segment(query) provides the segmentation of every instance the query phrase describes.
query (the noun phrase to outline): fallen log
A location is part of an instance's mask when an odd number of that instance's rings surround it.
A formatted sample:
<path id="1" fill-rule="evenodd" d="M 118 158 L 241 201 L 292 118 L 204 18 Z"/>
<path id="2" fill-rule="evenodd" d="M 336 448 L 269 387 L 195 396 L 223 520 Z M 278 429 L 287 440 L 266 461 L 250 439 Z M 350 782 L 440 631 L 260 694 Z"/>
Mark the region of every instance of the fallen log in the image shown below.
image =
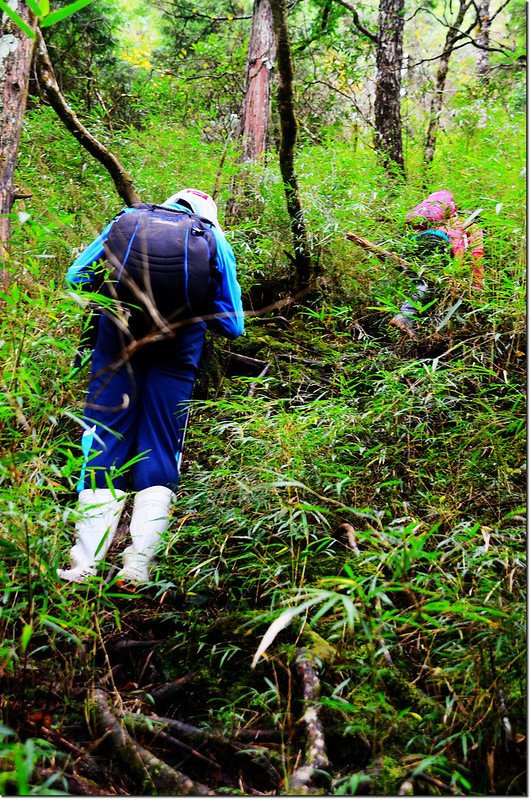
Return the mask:
<path id="1" fill-rule="evenodd" d="M 64 775 L 68 788 L 68 792 L 69 796 L 77 796 L 100 797 L 105 796 L 104 789 L 93 781 L 77 774 L 75 771 L 70 775 Z M 37 770 L 43 782 L 51 780 L 58 775 L 57 771 L 51 768 L 42 768 Z M 51 782 L 50 786 L 54 786 Z"/>
<path id="2" fill-rule="evenodd" d="M 281 777 L 277 769 L 271 762 L 264 747 L 254 746 L 250 743 L 244 745 L 215 730 L 199 728 L 183 721 L 166 717 L 150 716 L 139 714 L 125 714 L 123 718 L 125 725 L 139 733 L 155 735 L 160 731 L 168 732 L 194 746 L 212 746 L 225 753 L 233 760 L 236 754 L 239 760 L 241 759 L 252 764 L 254 770 L 258 770 L 274 785 L 280 784 Z"/>
<path id="3" fill-rule="evenodd" d="M 272 743 L 278 743 L 283 739 L 280 731 L 273 729 L 270 730 L 266 729 L 261 730 L 257 729 L 244 729 L 234 732 L 233 738 L 239 742 L 243 743 L 246 742 L 251 744 L 263 742 Z"/>
<path id="4" fill-rule="evenodd" d="M 152 732 L 157 729 L 166 729 L 175 735 L 183 738 L 193 744 L 204 744 L 208 743 L 222 746 L 223 747 L 231 747 L 234 745 L 229 738 L 219 732 L 204 728 L 200 728 L 185 722 L 167 717 L 155 716 L 150 716 L 138 714 L 128 714 L 126 713 L 123 718 L 126 725 L 131 726 L 139 730 L 144 727 Z"/>
<path id="5" fill-rule="evenodd" d="M 192 780 L 186 775 L 171 767 L 136 742 L 127 731 L 122 723 L 110 709 L 107 698 L 107 694 L 101 690 L 95 690 L 93 696 L 92 712 L 96 726 L 103 740 L 107 741 L 115 756 L 139 783 L 142 790 L 139 794 L 143 794 L 147 790 L 170 795 L 201 796 L 211 795 L 215 793 L 207 787 Z"/>
<path id="6" fill-rule="evenodd" d="M 194 757 L 203 762 L 207 765 L 217 770 L 221 770 L 221 765 L 184 742 L 167 733 L 161 728 L 157 730 L 153 730 L 146 725 L 138 724 L 130 724 L 133 718 L 131 715 L 128 719 L 124 719 L 126 727 L 130 727 L 135 734 L 143 735 L 150 738 L 153 743 L 159 743 L 163 746 L 174 751 L 179 750 L 184 752 L 188 756 Z"/>
<path id="7" fill-rule="evenodd" d="M 364 249 L 374 253 L 380 260 L 384 261 L 390 259 L 405 269 L 411 269 L 411 264 L 397 254 L 382 247 L 358 235 L 348 231 L 345 236 L 348 240 L 353 242 Z"/>

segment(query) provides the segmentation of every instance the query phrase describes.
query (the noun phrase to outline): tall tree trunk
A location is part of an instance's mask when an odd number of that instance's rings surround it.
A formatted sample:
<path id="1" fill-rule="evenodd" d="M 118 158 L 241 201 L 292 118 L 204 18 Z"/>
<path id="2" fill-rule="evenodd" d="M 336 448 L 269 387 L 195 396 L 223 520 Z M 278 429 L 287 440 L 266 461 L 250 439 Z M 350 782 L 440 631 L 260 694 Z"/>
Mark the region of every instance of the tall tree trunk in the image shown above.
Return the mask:
<path id="1" fill-rule="evenodd" d="M 281 132 L 279 154 L 280 169 L 284 184 L 288 213 L 290 218 L 295 254 L 294 260 L 296 268 L 298 291 L 307 288 L 312 276 L 312 264 L 294 162 L 294 152 L 297 134 L 297 124 L 294 110 L 293 89 L 293 68 L 286 15 L 285 0 L 271 0 L 271 7 L 273 15 L 277 44 L 278 89 L 277 96 Z"/>
<path id="2" fill-rule="evenodd" d="M 245 81 L 245 95 L 238 133 L 242 143 L 242 151 L 238 160 L 243 166 L 232 180 L 231 195 L 226 205 L 225 220 L 236 224 L 245 213 L 252 214 L 256 208 L 262 206 L 262 201 L 254 186 L 254 173 L 245 169 L 245 165 L 259 163 L 266 150 L 269 127 L 271 98 L 271 78 L 276 56 L 276 41 L 270 0 L 254 0 L 253 14 L 248 48 Z"/>
<path id="3" fill-rule="evenodd" d="M 427 171 L 433 160 L 435 152 L 436 142 L 443 102 L 444 93 L 451 55 L 456 42 L 462 37 L 461 27 L 466 13 L 471 4 L 469 0 L 460 0 L 459 9 L 454 23 L 447 31 L 443 53 L 436 73 L 435 90 L 431 101 L 428 127 L 424 155 L 424 170 Z"/>
<path id="4" fill-rule="evenodd" d="M 478 78 L 485 84 L 488 83 L 490 68 L 488 47 L 490 43 L 490 29 L 491 25 L 490 12 L 490 0 L 479 0 L 477 7 L 478 11 L 479 30 L 476 38 L 476 42 L 479 47 L 477 54 L 476 66 Z"/>
<path id="5" fill-rule="evenodd" d="M 247 59 L 245 82 L 246 91 L 243 110 L 242 125 L 242 134 L 243 148 L 241 161 L 258 162 L 265 151 L 269 126 L 271 73 L 274 65 L 276 54 L 276 44 L 270 0 L 255 0 L 254 5 Z"/>
<path id="6" fill-rule="evenodd" d="M 36 68 L 40 87 L 46 98 L 61 120 L 82 146 L 107 169 L 115 185 L 118 194 L 128 206 L 141 201 L 134 188 L 132 179 L 117 158 L 84 127 L 74 112 L 68 105 L 59 88 L 42 34 L 37 32 Z"/>
<path id="7" fill-rule="evenodd" d="M 20 137 L 27 98 L 29 77 L 35 42 L 4 14 L 0 23 L 0 259 L 3 265 L 8 259 L 11 228 L 10 216 L 15 195 L 14 174 L 17 160 Z M 11 6 L 34 31 L 36 27 L 36 19 L 24 2 L 10 2 Z M 2 265 L 1 272 L 1 281 L 4 288 L 7 283 L 7 273 Z"/>
<path id="8" fill-rule="evenodd" d="M 376 63 L 377 69 L 375 99 L 375 147 L 381 155 L 384 166 L 391 175 L 405 176 L 405 168 L 402 141 L 401 102 L 400 95 L 403 46 L 404 12 L 404 0 L 380 0 L 379 12 Z"/>

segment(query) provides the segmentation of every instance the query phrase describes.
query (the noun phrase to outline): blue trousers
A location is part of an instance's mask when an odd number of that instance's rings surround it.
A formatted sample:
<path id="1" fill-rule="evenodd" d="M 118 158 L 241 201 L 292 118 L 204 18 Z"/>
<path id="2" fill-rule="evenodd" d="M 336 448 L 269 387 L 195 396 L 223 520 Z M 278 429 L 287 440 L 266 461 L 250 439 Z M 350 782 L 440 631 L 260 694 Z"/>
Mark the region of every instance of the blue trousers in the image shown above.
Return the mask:
<path id="1" fill-rule="evenodd" d="M 139 491 L 150 486 L 163 485 L 175 490 L 179 477 L 179 466 L 190 400 L 197 376 L 204 343 L 206 326 L 202 323 L 194 323 L 179 330 L 176 336 L 144 345 L 121 366 L 116 366 L 127 342 L 110 317 L 102 315 L 92 361 L 91 372 L 84 417 L 85 429 L 82 439 L 82 447 L 85 459 L 77 491 L 87 488 L 109 488 L 111 482 L 116 489 Z"/>

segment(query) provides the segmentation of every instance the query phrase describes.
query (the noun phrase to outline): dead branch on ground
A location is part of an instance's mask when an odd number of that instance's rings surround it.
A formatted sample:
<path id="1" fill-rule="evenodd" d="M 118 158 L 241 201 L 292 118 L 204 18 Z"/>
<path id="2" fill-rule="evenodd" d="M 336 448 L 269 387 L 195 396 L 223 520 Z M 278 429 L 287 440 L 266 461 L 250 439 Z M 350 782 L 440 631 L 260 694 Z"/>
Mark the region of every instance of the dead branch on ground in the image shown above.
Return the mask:
<path id="1" fill-rule="evenodd" d="M 320 683 L 316 658 L 310 650 L 300 648 L 296 654 L 296 670 L 302 686 L 305 709 L 303 718 L 306 730 L 306 738 L 307 742 L 304 763 L 294 771 L 289 780 L 289 789 L 302 794 L 320 794 L 323 782 L 330 767 L 330 762 L 327 756 L 324 729 L 319 713 Z"/>
<path id="2" fill-rule="evenodd" d="M 233 758 L 236 753 L 242 761 L 251 762 L 253 769 L 261 771 L 272 784 L 277 785 L 281 784 L 281 777 L 277 770 L 271 762 L 264 747 L 253 747 L 251 743 L 245 746 L 217 731 L 211 729 L 199 728 L 183 721 L 166 717 L 150 716 L 139 714 L 125 714 L 123 719 L 125 726 L 137 733 L 156 735 L 159 731 L 168 732 L 173 736 L 183 739 L 190 745 L 199 746 L 212 746 Z"/>
<path id="3" fill-rule="evenodd" d="M 109 706 L 106 693 L 101 690 L 94 690 L 92 710 L 95 722 L 102 739 L 106 739 L 116 757 L 141 783 L 144 788 L 150 787 L 165 794 L 206 796 L 215 794 L 209 788 L 192 780 L 186 775 L 171 767 L 136 742 L 127 731 L 124 725 L 111 710 Z"/>

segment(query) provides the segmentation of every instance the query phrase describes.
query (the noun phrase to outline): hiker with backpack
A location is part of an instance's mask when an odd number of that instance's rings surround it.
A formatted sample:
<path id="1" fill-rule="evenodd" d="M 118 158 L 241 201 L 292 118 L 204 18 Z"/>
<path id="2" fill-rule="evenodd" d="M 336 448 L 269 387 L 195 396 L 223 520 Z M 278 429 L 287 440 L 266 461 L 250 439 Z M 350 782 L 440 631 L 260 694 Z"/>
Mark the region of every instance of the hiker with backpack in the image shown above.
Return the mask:
<path id="1" fill-rule="evenodd" d="M 412 239 L 412 257 L 418 266 L 418 273 L 416 277 L 416 287 L 412 295 L 400 306 L 400 312 L 391 319 L 389 324 L 398 328 L 411 338 L 416 339 L 414 320 L 419 318 L 418 305 L 424 303 L 429 297 L 431 290 L 425 279 L 425 274 L 436 271 L 453 258 L 459 261 L 469 258 L 473 289 L 481 289 L 483 280 L 484 234 L 477 224 L 472 223 L 478 212 L 472 214 L 468 211 L 460 213 L 468 215 L 463 221 L 460 217 L 453 194 L 447 190 L 441 190 L 431 194 L 406 215 L 406 227 L 416 232 Z"/>
<path id="2" fill-rule="evenodd" d="M 71 568 L 57 570 L 60 579 L 78 584 L 95 575 L 114 538 L 129 488 L 135 493 L 130 528 L 131 543 L 123 553 L 123 566 L 116 579 L 124 585 L 147 581 L 156 551 L 169 524 L 170 507 L 174 501 L 192 392 L 199 370 L 207 328 L 232 340 L 244 332 L 244 318 L 234 254 L 218 223 L 216 204 L 210 195 L 195 189 L 185 189 L 171 196 L 162 205 L 140 204 L 123 209 L 76 259 L 66 274 L 69 286 L 88 288 L 109 298 L 99 316 L 84 417 L 84 430 L 81 442 L 84 461 L 79 483 L 75 543 L 71 550 Z"/>

